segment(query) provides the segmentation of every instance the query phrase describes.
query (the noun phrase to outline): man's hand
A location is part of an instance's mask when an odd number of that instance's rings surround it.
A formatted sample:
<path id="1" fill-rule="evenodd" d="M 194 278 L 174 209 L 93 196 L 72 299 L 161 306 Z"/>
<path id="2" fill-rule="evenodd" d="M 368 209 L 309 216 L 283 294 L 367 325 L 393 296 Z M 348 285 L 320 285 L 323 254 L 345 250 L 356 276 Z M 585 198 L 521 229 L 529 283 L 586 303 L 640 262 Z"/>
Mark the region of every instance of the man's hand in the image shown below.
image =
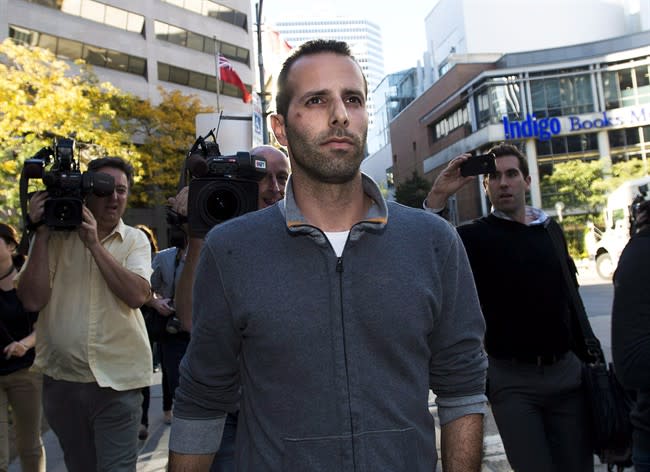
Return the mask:
<path id="1" fill-rule="evenodd" d="M 168 198 L 168 204 L 171 208 L 174 211 L 180 215 L 187 217 L 188 209 L 188 202 L 189 186 L 185 186 L 175 197 Z"/>
<path id="2" fill-rule="evenodd" d="M 426 199 L 425 207 L 435 209 L 443 209 L 446 205 L 447 199 L 465 185 L 474 180 L 473 176 L 463 177 L 460 172 L 460 165 L 472 156 L 468 154 L 463 154 L 451 160 L 448 165 L 437 177 Z"/>
<path id="3" fill-rule="evenodd" d="M 147 304 L 152 307 L 161 315 L 167 317 L 172 315 L 175 313 L 175 309 L 171 304 L 171 298 L 152 298 Z"/>
<path id="4" fill-rule="evenodd" d="M 33 225 L 43 220 L 44 216 L 44 209 L 45 201 L 48 199 L 49 195 L 46 191 L 38 191 L 33 194 L 28 203 L 28 213 L 29 219 Z M 48 230 L 47 226 L 42 225 L 37 228 L 37 231 L 43 232 Z"/>
<path id="5" fill-rule="evenodd" d="M 82 211 L 82 222 L 78 230 L 79 237 L 84 244 L 89 249 L 99 243 L 99 240 L 97 230 L 97 223 L 95 218 L 91 211 L 83 204 Z"/>

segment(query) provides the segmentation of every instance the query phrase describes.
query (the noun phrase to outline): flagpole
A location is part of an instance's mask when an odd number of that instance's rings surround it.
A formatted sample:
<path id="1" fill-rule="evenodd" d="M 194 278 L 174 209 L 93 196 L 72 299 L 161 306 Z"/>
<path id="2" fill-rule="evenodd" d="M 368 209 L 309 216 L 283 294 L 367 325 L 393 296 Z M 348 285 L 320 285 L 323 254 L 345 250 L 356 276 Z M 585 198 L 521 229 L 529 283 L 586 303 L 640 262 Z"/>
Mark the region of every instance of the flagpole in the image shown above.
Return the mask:
<path id="1" fill-rule="evenodd" d="M 217 112 L 221 112 L 220 101 L 220 69 L 219 65 L 220 51 L 221 42 L 217 40 L 216 34 L 215 36 L 213 36 L 215 43 L 215 58 L 216 80 L 216 88 L 217 108 Z"/>

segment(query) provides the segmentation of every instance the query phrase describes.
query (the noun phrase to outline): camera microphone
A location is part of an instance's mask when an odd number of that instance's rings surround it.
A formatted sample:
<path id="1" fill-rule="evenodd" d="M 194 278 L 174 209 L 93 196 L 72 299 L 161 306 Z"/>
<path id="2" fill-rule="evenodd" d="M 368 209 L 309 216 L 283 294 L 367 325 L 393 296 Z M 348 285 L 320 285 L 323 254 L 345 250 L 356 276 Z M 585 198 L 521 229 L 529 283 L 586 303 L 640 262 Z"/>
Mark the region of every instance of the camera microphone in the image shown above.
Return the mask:
<path id="1" fill-rule="evenodd" d="M 187 159 L 187 167 L 193 177 L 201 177 L 205 176 L 208 172 L 208 165 L 206 160 L 203 156 L 198 153 L 192 153 Z"/>

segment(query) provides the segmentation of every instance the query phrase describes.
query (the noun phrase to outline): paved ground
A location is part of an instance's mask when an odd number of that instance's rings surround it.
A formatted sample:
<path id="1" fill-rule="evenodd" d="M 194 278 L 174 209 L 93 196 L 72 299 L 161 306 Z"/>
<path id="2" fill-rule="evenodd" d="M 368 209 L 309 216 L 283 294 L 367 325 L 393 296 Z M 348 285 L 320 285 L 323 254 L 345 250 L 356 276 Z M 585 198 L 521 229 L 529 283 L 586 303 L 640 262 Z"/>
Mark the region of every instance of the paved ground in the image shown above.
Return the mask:
<path id="1" fill-rule="evenodd" d="M 585 262 L 579 264 L 581 290 L 594 332 L 599 338 L 608 357 L 611 351 L 611 344 L 609 339 L 611 300 L 613 293 L 610 283 L 598 278 L 591 264 Z M 138 472 L 162 472 L 166 470 L 168 448 L 169 426 L 164 424 L 162 413 L 162 393 L 160 383 L 160 373 L 154 376 L 156 383 L 152 388 L 151 396 L 149 437 L 141 445 L 137 468 Z M 512 472 L 506 458 L 500 438 L 492 416 L 486 417 L 486 435 L 484 441 L 484 458 L 482 472 Z M 61 450 L 54 434 L 50 431 L 44 435 L 47 457 L 47 472 L 66 472 Z M 20 472 L 20 466 L 15 460 L 9 468 L 9 472 Z M 607 468 L 599 463 L 595 456 L 596 472 L 606 472 Z M 432 397 L 429 402 L 432 413 L 436 416 L 436 408 Z M 438 466 L 438 471 L 443 470 Z M 439 430 L 437 436 L 439 442 Z"/>

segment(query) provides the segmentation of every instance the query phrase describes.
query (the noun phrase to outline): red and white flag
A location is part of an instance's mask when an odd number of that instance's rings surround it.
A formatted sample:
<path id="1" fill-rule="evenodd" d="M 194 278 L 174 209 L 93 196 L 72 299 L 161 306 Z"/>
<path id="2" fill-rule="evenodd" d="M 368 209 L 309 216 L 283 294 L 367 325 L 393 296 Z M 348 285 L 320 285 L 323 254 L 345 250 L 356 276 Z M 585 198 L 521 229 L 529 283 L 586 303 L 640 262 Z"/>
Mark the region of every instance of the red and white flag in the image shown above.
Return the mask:
<path id="1" fill-rule="evenodd" d="M 221 55 L 218 56 L 218 61 L 219 79 L 223 81 L 231 84 L 235 86 L 240 89 L 243 95 L 243 101 L 246 103 L 250 102 L 252 98 L 250 93 L 236 72 L 233 68 L 231 64 L 226 58 Z"/>

